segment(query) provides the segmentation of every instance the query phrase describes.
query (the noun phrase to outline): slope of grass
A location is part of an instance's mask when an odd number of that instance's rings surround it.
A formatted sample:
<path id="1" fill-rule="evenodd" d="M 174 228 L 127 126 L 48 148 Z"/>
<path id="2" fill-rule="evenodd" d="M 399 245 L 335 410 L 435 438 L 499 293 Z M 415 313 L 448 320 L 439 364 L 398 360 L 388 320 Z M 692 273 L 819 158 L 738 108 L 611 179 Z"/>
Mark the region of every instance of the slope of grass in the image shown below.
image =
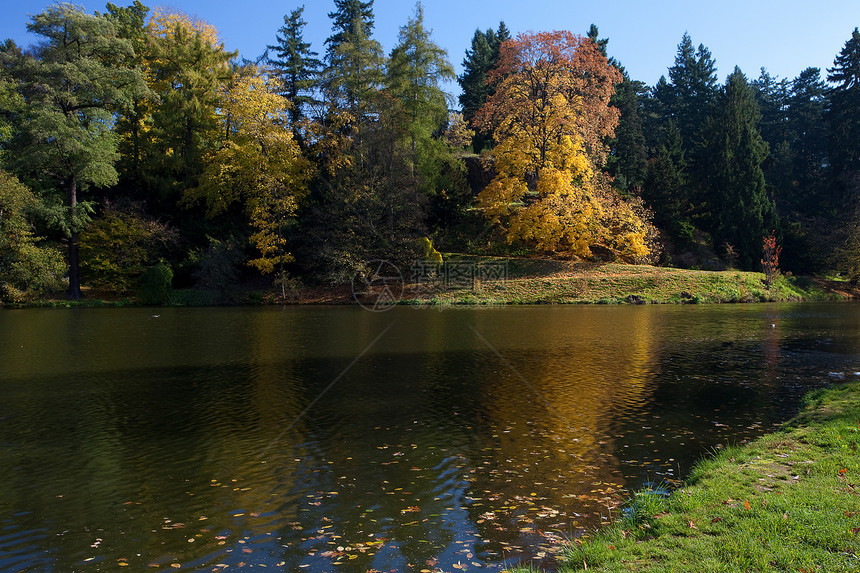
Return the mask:
<path id="1" fill-rule="evenodd" d="M 833 300 L 848 297 L 851 293 L 838 293 L 822 282 L 803 277 L 790 277 L 780 276 L 770 288 L 765 285 L 763 273 L 732 271 L 716 272 L 656 267 L 641 265 L 576 263 L 563 261 L 524 259 L 508 259 L 507 263 L 507 277 L 503 280 L 494 280 L 476 284 L 476 289 L 444 288 L 444 279 L 436 289 L 411 288 L 410 292 L 415 292 L 413 301 L 441 304 L 478 304 L 487 303 L 510 304 L 575 303 L 708 303 Z M 458 259 L 450 257 L 445 264 L 480 264 L 486 260 L 465 257 Z"/>

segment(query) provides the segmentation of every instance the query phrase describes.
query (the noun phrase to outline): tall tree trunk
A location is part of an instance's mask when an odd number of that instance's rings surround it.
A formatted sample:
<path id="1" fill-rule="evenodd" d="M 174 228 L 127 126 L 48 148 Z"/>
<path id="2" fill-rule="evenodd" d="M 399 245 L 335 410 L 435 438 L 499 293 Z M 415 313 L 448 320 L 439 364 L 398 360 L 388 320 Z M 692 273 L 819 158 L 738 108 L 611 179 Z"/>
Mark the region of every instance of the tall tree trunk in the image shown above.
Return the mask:
<path id="1" fill-rule="evenodd" d="M 78 233 L 75 220 L 76 218 L 77 201 L 76 192 L 76 181 L 74 177 L 70 177 L 67 183 L 68 204 L 70 209 L 71 223 L 71 228 L 68 245 L 69 285 L 68 295 L 71 300 L 80 300 L 81 296 L 80 283 Z"/>

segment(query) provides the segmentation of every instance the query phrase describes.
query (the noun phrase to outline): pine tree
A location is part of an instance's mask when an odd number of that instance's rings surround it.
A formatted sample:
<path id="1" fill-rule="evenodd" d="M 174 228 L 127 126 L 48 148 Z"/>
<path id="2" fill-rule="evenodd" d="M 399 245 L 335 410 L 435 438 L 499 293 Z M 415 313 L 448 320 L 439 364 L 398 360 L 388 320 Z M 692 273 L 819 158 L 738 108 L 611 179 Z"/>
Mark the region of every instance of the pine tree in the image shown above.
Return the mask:
<path id="1" fill-rule="evenodd" d="M 426 145 L 430 140 L 433 134 L 445 124 L 448 114 L 448 95 L 440 88 L 440 81 L 455 79 L 454 70 L 447 57 L 447 52 L 432 41 L 430 33 L 424 26 L 424 12 L 420 1 L 416 6 L 415 16 L 400 30 L 398 43 L 390 54 L 387 80 L 389 92 L 401 101 L 409 119 L 409 130 L 410 144 L 414 167 L 419 163 L 418 147 Z"/>
<path id="2" fill-rule="evenodd" d="M 510 39 L 510 33 L 504 22 L 500 22 L 497 32 L 491 29 L 484 31 L 476 30 L 473 36 L 470 49 L 466 49 L 466 56 L 463 62 L 464 73 L 456 78 L 462 89 L 459 99 L 464 119 L 471 124 L 477 113 L 488 99 L 495 91 L 495 84 L 488 83 L 487 79 L 489 73 L 497 64 L 499 57 L 499 50 L 502 43 Z M 491 134 L 477 129 L 473 142 L 474 151 L 478 153 L 492 141 Z"/>
<path id="3" fill-rule="evenodd" d="M 855 28 L 852 35 L 835 59 L 833 68 L 829 68 L 827 79 L 833 85 L 828 94 L 829 106 L 827 117 L 830 130 L 830 152 L 831 166 L 835 188 L 833 206 L 839 207 L 854 199 L 860 191 L 860 30 Z"/>
<path id="4" fill-rule="evenodd" d="M 302 18 L 304 5 L 284 17 L 284 24 L 278 31 L 276 38 L 277 44 L 267 46 L 268 50 L 274 53 L 275 57 L 268 58 L 268 62 L 281 82 L 281 93 L 292 105 L 290 112 L 290 121 L 295 126 L 304 115 L 303 107 L 318 103 L 313 95 L 318 83 L 323 63 L 317 57 L 318 53 L 311 50 L 311 45 L 303 40 L 303 33 L 306 23 Z"/>
<path id="5" fill-rule="evenodd" d="M 760 115 L 753 91 L 742 71 L 736 67 L 717 97 L 715 112 L 705 125 L 709 136 L 705 149 L 708 163 L 706 190 L 707 198 L 711 205 L 713 238 L 716 248 L 732 247 L 742 268 L 754 269 L 761 257 L 761 239 L 775 227 L 775 208 L 767 193 L 762 165 L 768 154 L 768 145 L 762 138 L 757 127 Z"/>
<path id="6" fill-rule="evenodd" d="M 323 75 L 323 86 L 330 103 L 341 109 L 347 110 L 358 120 L 362 114 L 362 108 L 384 81 L 384 57 L 381 45 L 371 37 L 374 25 L 373 0 L 362 2 L 358 0 L 335 0 L 336 11 L 328 14 L 332 21 L 332 34 L 326 41 L 327 48 L 326 59 L 327 67 Z"/>
<path id="7" fill-rule="evenodd" d="M 679 45 L 674 64 L 668 72 L 672 88 L 672 101 L 667 102 L 671 116 L 675 119 L 677 126 L 681 133 L 685 151 L 690 154 L 695 152 L 700 133 L 718 90 L 716 63 L 708 49 L 701 43 L 695 51 L 690 36 L 685 33 Z"/>
<path id="8" fill-rule="evenodd" d="M 654 212 L 654 223 L 668 233 L 669 237 L 682 247 L 692 242 L 692 225 L 689 219 L 691 208 L 687 191 L 686 163 L 680 133 L 672 120 L 669 119 L 663 142 L 659 145 L 656 156 L 648 163 L 642 196 Z"/>
<path id="9" fill-rule="evenodd" d="M 792 163 L 790 173 L 792 177 L 789 198 L 806 212 L 814 212 L 821 208 L 821 193 L 825 179 L 825 166 L 828 162 L 827 131 L 825 119 L 825 95 L 826 87 L 822 79 L 818 68 L 807 68 L 792 81 L 788 104 L 788 128 Z"/>

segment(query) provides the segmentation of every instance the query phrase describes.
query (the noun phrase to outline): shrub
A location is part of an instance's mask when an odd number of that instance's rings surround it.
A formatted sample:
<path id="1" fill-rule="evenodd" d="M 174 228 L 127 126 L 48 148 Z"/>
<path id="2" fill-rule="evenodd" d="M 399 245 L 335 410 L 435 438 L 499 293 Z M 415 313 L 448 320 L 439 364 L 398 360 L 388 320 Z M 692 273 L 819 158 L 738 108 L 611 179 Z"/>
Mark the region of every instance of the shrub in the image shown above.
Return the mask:
<path id="1" fill-rule="evenodd" d="M 137 294 L 137 301 L 142 304 L 149 305 L 158 305 L 167 303 L 171 297 L 173 272 L 171 268 L 162 261 L 144 270 L 139 281 L 139 288 Z"/>

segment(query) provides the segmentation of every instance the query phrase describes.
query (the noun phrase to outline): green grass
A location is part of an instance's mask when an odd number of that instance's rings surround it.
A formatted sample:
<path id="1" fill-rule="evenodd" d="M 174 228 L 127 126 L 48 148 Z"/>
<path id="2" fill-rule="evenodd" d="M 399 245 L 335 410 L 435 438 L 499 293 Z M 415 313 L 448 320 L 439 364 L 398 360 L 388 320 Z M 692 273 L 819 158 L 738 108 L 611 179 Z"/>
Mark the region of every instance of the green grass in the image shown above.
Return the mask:
<path id="1" fill-rule="evenodd" d="M 614 572 L 643 571 L 737 572 L 744 571 L 860 572 L 860 452 L 860 381 L 846 385 L 816 392 L 808 397 L 805 410 L 782 429 L 745 446 L 726 449 L 696 467 L 683 487 L 666 497 L 645 492 L 636 493 L 620 520 L 573 543 L 565 552 L 566 563 L 558 570 L 562 573 L 578 570 Z"/>
<path id="2" fill-rule="evenodd" d="M 655 267 L 642 265 L 575 263 L 562 260 L 507 259 L 508 275 L 505 281 L 486 281 L 477 292 L 466 290 L 444 290 L 433 292 L 434 300 L 451 304 L 472 304 L 486 300 L 507 304 L 531 304 L 554 303 L 568 304 L 669 303 L 715 303 L 835 300 L 846 296 L 828 290 L 820 283 L 809 278 L 780 276 L 770 288 L 765 285 L 763 273 L 731 271 L 718 272 Z M 466 261 L 481 263 L 484 259 L 474 257 L 448 255 L 446 262 Z"/>

